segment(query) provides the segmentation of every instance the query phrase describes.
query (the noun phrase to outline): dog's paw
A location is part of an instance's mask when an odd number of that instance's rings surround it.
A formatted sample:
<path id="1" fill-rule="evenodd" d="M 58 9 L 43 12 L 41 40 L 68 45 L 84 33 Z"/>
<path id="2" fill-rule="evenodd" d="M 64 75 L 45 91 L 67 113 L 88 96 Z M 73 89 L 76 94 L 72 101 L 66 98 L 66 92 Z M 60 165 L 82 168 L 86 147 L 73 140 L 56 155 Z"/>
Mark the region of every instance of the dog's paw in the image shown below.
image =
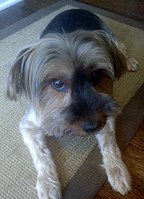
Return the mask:
<path id="1" fill-rule="evenodd" d="M 137 70 L 139 65 L 138 61 L 134 58 L 128 58 L 127 61 L 127 65 L 128 71 L 132 71 L 133 72 Z"/>
<path id="2" fill-rule="evenodd" d="M 44 178 L 46 177 L 39 176 L 37 180 L 37 184 L 36 187 L 38 195 L 38 198 L 41 199 L 61 199 L 61 190 L 59 182 L 49 182 Z"/>
<path id="3" fill-rule="evenodd" d="M 123 195 L 127 194 L 131 189 L 131 178 L 129 172 L 128 172 L 126 167 L 123 162 L 123 164 L 119 166 L 121 167 L 114 167 L 110 169 L 109 170 L 107 174 L 108 174 L 108 180 L 111 185 L 115 191 L 116 191 Z"/>

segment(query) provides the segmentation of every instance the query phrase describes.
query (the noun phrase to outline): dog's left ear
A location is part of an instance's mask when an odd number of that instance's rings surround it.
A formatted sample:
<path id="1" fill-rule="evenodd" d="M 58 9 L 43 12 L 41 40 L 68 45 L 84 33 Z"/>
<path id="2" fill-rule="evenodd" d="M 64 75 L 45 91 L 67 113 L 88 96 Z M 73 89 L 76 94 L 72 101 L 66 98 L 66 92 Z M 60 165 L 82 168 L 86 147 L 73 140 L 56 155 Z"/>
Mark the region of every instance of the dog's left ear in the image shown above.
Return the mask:
<path id="1" fill-rule="evenodd" d="M 95 34 L 96 34 L 101 38 L 104 43 L 104 44 L 109 52 L 111 60 L 112 63 L 114 68 L 115 78 L 118 79 L 124 74 L 126 73 L 127 69 L 127 61 L 126 57 L 120 49 L 119 46 L 118 41 L 115 40 L 117 39 L 112 39 L 106 32 L 100 31 L 95 31 L 94 35 Z"/>

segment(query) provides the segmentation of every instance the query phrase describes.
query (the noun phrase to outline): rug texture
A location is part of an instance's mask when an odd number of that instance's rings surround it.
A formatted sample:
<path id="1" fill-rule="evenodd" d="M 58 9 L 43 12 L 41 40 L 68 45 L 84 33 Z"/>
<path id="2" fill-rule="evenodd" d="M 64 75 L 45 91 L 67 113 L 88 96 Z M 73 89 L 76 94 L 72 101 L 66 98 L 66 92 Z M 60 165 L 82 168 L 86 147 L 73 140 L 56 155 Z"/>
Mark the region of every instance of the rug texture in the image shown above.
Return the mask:
<path id="1" fill-rule="evenodd" d="M 35 187 L 36 179 L 36 173 L 29 153 L 20 136 L 18 127 L 27 105 L 24 99 L 17 102 L 9 102 L 4 95 L 5 91 L 6 79 L 12 63 L 17 54 L 21 48 L 39 39 L 41 33 L 48 23 L 54 16 L 63 11 L 74 7 L 74 4 L 68 4 L 54 11 L 29 25 L 5 38 L 0 41 L 0 199 L 37 199 Z M 105 180 L 105 173 L 99 165 L 101 164 L 101 156 L 98 149 L 96 141 L 93 136 L 83 138 L 70 136 L 61 139 L 51 138 L 49 142 L 58 170 L 63 190 L 63 198 L 71 199 L 91 199 Z M 139 61 L 140 67 L 136 73 L 129 73 L 114 84 L 114 98 L 120 103 L 123 108 L 127 106 L 144 81 L 144 57 L 142 52 L 144 51 L 144 32 L 141 30 L 101 15 L 102 21 L 103 19 L 123 43 L 127 46 L 130 57 L 135 57 Z M 127 136 L 126 144 L 130 140 L 133 134 Z M 82 4 L 77 4 L 75 8 L 80 8 Z M 37 13 L 40 15 L 41 12 Z M 132 119 L 129 118 L 128 121 Z M 126 146 L 125 144 L 122 148 Z"/>

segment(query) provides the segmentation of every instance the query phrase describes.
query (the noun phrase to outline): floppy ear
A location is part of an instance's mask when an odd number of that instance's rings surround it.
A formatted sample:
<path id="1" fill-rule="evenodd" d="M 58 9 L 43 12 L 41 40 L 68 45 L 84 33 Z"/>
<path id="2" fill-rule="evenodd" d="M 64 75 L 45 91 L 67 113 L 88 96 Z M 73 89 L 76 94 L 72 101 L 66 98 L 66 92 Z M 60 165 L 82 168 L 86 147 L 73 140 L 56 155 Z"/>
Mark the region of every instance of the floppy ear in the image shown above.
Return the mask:
<path id="1" fill-rule="evenodd" d="M 103 40 L 105 45 L 109 52 L 111 60 L 112 63 L 114 68 L 115 78 L 119 79 L 122 75 L 126 73 L 127 69 L 127 61 L 126 57 L 121 51 L 119 47 L 118 40 L 117 42 L 116 38 L 111 38 L 112 36 L 110 37 L 107 32 L 101 31 L 95 31 L 96 34 Z"/>
<path id="2" fill-rule="evenodd" d="M 33 49 L 34 48 L 29 47 L 25 47 L 27 48 L 22 49 L 14 61 L 14 62 L 11 69 L 10 70 L 8 75 L 6 91 L 7 97 L 11 100 L 17 100 L 17 95 L 20 95 L 24 93 L 25 91 L 25 86 L 24 82 L 25 76 L 25 65 L 28 58 Z"/>
<path id="3" fill-rule="evenodd" d="M 115 74 L 115 77 L 118 79 L 124 74 L 127 72 L 127 61 L 126 57 L 120 50 L 114 42 L 114 41 L 111 40 L 109 43 L 110 47 L 109 50 L 111 54 L 113 61 L 114 70 Z"/>

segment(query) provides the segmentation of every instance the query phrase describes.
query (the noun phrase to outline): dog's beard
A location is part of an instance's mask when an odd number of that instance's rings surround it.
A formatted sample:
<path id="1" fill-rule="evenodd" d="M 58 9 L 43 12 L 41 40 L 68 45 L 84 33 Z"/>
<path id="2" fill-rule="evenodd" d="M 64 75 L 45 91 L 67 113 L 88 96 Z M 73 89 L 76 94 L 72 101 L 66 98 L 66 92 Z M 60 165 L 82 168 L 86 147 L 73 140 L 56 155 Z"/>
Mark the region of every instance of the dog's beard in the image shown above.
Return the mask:
<path id="1" fill-rule="evenodd" d="M 86 135 L 86 134 L 80 127 L 77 123 L 73 124 L 74 125 L 69 124 L 62 113 L 63 112 L 59 112 L 59 110 L 54 110 L 56 111 L 52 113 L 49 111 L 48 113 L 49 115 L 43 119 L 42 120 L 40 128 L 42 128 L 46 135 L 58 137 L 61 137 L 65 135 Z M 60 107 L 54 107 L 57 109 Z"/>

